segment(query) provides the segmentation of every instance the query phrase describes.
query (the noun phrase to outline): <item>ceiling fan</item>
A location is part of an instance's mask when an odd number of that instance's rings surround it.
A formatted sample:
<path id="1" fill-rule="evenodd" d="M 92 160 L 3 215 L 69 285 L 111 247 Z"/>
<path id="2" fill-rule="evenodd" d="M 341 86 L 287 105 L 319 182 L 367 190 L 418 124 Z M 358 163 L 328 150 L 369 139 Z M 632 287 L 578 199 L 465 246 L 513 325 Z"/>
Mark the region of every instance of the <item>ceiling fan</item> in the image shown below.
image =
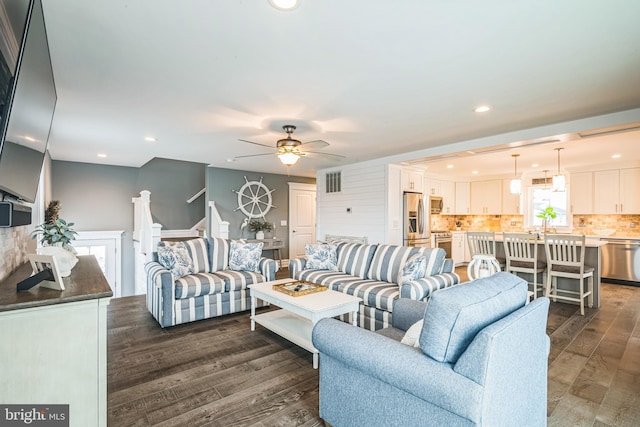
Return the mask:
<path id="1" fill-rule="evenodd" d="M 292 133 L 296 130 L 296 126 L 292 125 L 284 125 L 283 129 L 287 134 L 286 138 L 280 139 L 276 142 L 275 151 L 271 153 L 237 156 L 234 158 L 236 159 L 276 154 L 282 163 L 287 166 L 291 166 L 297 163 L 298 159 L 303 156 L 309 156 L 329 158 L 333 160 L 341 160 L 346 157 L 334 154 L 317 152 L 311 150 L 324 148 L 330 144 L 322 140 L 316 140 L 303 143 L 296 139 L 292 138 Z M 273 149 L 273 147 L 268 145 L 246 140 L 238 139 L 241 141 Z"/>

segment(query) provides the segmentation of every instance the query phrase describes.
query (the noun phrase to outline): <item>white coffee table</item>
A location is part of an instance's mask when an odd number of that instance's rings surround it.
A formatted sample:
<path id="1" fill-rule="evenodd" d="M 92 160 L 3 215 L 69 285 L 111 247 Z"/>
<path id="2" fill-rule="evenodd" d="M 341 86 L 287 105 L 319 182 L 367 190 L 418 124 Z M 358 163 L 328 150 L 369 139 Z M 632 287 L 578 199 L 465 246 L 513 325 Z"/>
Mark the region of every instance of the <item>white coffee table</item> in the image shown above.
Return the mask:
<path id="1" fill-rule="evenodd" d="M 255 331 L 255 324 L 257 323 L 299 346 L 313 353 L 313 368 L 318 369 L 318 350 L 312 345 L 312 328 L 320 319 L 333 317 L 350 312 L 353 313 L 353 325 L 357 327 L 357 314 L 361 298 L 328 289 L 324 291 L 300 296 L 291 296 L 273 289 L 273 285 L 290 282 L 294 279 L 282 279 L 273 281 L 249 285 L 251 296 L 251 331 Z M 257 298 L 281 308 L 281 310 L 275 310 L 256 315 L 255 311 Z"/>

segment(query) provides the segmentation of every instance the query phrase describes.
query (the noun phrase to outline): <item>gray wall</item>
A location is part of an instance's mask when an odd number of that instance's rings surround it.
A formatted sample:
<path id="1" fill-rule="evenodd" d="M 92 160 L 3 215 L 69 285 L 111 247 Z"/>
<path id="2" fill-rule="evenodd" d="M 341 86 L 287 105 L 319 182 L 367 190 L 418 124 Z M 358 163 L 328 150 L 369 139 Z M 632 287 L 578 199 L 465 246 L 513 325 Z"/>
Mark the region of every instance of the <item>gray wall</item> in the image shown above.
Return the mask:
<path id="1" fill-rule="evenodd" d="M 137 181 L 137 189 L 150 191 L 154 221 L 163 225 L 163 229 L 171 230 L 182 229 L 189 229 L 203 219 L 205 210 L 205 196 L 200 196 L 191 204 L 187 204 L 186 201 L 205 187 L 205 164 L 158 158 L 154 158 L 140 168 Z"/>
<path id="2" fill-rule="evenodd" d="M 285 247 L 282 251 L 282 258 L 288 258 L 288 227 L 280 226 L 282 220 L 287 220 L 288 225 L 289 194 L 288 183 L 293 182 L 315 184 L 315 178 L 297 177 L 284 175 L 260 173 L 217 168 L 207 168 L 206 175 L 207 200 L 213 200 L 223 220 L 230 222 L 230 238 L 255 238 L 255 234 L 250 232 L 246 228 L 241 230 L 241 225 L 246 216 L 240 211 L 236 209 L 238 205 L 237 194 L 232 190 L 240 190 L 245 183 L 245 176 L 248 181 L 261 181 L 271 190 L 275 190 L 272 194 L 272 202 L 275 207 L 270 210 L 266 216 L 266 221 L 276 223 L 275 235 L 285 240 Z M 274 231 L 264 234 L 268 237 L 274 237 Z M 207 212 L 208 224 L 209 222 L 209 212 Z"/>
<path id="3" fill-rule="evenodd" d="M 133 228 L 133 207 L 131 199 L 140 193 L 137 188 L 138 168 L 60 161 L 53 160 L 51 164 L 52 188 L 52 200 L 59 200 L 61 204 L 60 217 L 64 219 L 75 223 L 74 230 L 79 231 L 124 230 L 122 245 L 122 295 L 132 295 L 134 288 L 134 258 L 132 234 Z"/>

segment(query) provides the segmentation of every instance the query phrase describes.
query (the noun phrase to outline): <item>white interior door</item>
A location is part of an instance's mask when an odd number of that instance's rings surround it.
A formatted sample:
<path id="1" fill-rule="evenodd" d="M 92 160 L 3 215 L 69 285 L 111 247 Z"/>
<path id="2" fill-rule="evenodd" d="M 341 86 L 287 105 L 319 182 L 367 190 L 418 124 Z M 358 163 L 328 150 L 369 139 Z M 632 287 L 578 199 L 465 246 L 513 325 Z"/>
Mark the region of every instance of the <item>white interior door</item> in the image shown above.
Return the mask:
<path id="1" fill-rule="evenodd" d="M 316 186 L 311 184 L 289 183 L 289 259 L 293 258 L 297 256 L 305 256 L 305 244 L 314 244 L 316 240 Z"/>
<path id="2" fill-rule="evenodd" d="M 79 255 L 94 255 L 112 290 L 114 298 L 121 297 L 121 243 L 123 231 L 81 231 L 71 244 Z"/>

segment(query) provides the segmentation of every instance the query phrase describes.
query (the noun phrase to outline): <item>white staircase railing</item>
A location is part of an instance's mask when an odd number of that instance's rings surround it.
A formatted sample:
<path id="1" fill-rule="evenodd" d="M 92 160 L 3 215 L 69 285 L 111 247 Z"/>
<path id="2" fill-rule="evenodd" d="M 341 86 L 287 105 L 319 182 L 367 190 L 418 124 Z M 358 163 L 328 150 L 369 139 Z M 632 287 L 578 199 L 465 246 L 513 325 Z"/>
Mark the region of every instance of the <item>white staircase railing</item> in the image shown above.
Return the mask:
<path id="1" fill-rule="evenodd" d="M 229 221 L 223 221 L 216 207 L 214 201 L 209 201 L 210 215 L 210 231 L 211 237 L 217 237 L 225 239 L 229 238 Z"/>
<path id="2" fill-rule="evenodd" d="M 162 225 L 153 222 L 150 207 L 150 192 L 146 190 L 140 191 L 140 196 L 132 199 L 134 206 L 134 228 L 133 233 L 135 264 L 135 285 L 134 294 L 146 294 L 146 286 L 144 268 L 145 263 L 151 260 L 153 252 L 161 238 L 161 233 Z"/>

